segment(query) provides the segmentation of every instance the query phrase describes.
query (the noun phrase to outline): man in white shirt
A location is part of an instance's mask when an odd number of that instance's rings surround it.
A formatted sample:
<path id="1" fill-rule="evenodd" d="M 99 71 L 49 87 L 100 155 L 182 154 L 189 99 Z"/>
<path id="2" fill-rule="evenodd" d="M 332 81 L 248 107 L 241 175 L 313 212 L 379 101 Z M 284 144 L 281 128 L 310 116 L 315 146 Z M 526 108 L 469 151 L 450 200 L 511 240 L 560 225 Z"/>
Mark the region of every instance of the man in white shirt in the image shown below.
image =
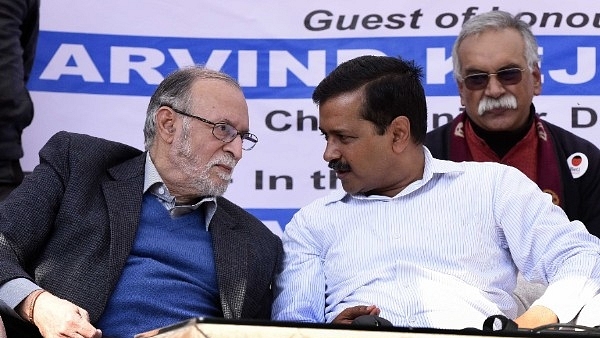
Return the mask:
<path id="1" fill-rule="evenodd" d="M 453 162 L 434 159 L 423 144 L 427 127 L 427 111 L 425 95 L 421 82 L 422 70 L 412 62 L 385 56 L 363 56 L 340 65 L 319 84 L 313 94 L 313 101 L 319 105 L 320 128 L 327 142 L 323 157 L 336 172 L 344 190 L 319 199 L 301 209 L 286 227 L 283 237 L 284 249 L 284 266 L 276 281 L 272 319 L 292 321 L 348 323 L 363 315 L 380 315 L 398 326 L 455 329 L 481 326 L 490 315 L 504 315 L 515 320 L 521 329 L 572 320 L 585 303 L 600 291 L 600 240 L 589 234 L 581 222 L 569 220 L 563 211 L 529 179 L 517 169 L 496 163 Z M 521 316 L 517 317 L 517 305 L 512 295 L 519 270 L 527 280 L 549 285 L 545 293 Z"/>

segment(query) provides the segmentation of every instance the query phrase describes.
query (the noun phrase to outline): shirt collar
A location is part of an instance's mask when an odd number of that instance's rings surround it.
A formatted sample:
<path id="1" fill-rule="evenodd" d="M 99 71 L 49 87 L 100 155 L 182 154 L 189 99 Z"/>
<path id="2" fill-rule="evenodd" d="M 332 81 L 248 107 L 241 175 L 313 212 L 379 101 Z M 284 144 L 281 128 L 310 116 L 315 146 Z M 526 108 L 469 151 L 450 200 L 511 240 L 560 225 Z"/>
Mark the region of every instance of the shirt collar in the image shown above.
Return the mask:
<path id="1" fill-rule="evenodd" d="M 160 183 L 164 184 L 150 156 L 149 152 L 146 153 L 145 172 L 143 193 L 146 193 L 150 188 L 152 186 L 156 183 Z"/>
<path id="2" fill-rule="evenodd" d="M 363 196 L 365 195 L 351 195 L 345 192 L 343 189 L 335 191 L 326 197 L 325 203 L 327 204 L 340 201 L 347 199 L 374 200 L 392 200 L 408 194 L 418 189 L 428 183 L 436 175 L 441 175 L 454 172 L 458 172 L 459 173 L 464 171 L 461 164 L 449 161 L 434 159 L 429 150 L 425 145 L 423 147 L 425 163 L 424 167 L 423 178 L 412 183 L 396 195 L 392 197 L 377 195 Z"/>
<path id="3" fill-rule="evenodd" d="M 217 205 L 217 199 L 213 196 L 206 197 L 192 205 L 176 205 L 175 197 L 170 194 L 167 187 L 164 183 L 153 162 L 148 151 L 146 154 L 145 171 L 143 191 L 144 194 L 149 192 L 157 197 L 161 203 L 169 212 L 172 218 L 183 215 L 193 211 L 203 206 L 205 214 L 205 225 L 207 231 L 209 229 L 209 225 L 216 211 Z"/>

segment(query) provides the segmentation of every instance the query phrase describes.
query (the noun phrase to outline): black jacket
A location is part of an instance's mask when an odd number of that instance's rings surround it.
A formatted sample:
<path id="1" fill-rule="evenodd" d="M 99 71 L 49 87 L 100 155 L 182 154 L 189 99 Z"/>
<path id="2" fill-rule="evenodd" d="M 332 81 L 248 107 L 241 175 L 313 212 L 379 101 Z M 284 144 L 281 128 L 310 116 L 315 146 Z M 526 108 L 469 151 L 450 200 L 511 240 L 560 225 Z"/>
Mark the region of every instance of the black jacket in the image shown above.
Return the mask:
<path id="1" fill-rule="evenodd" d="M 59 132 L 40 150 L 40 163 L 0 206 L 0 285 L 15 278 L 29 278 L 48 291 L 87 310 L 92 324 L 98 320 L 119 278 L 133 244 L 141 213 L 146 153 L 126 145 L 80 134 Z M 224 198 L 218 197 L 218 206 L 209 226 L 212 235 L 216 270 L 222 310 L 225 318 L 247 318 L 270 319 L 272 299 L 271 285 L 279 266 L 282 254 L 281 240 L 251 214 Z M 14 321 L 4 315 L 5 320 Z"/>
<path id="2" fill-rule="evenodd" d="M 33 116 L 33 104 L 26 86 L 33 65 L 39 30 L 39 0 L 0 0 L 0 160 L 18 160 L 24 155 L 21 143 L 22 130 L 31 123 Z"/>
<path id="3" fill-rule="evenodd" d="M 569 219 L 582 221 L 592 235 L 600 237 L 600 150 L 590 142 L 546 121 L 542 122 L 553 142 L 557 157 L 562 160 L 558 163 L 564 196 L 564 209 Z M 425 144 L 435 158 L 453 160 L 449 158 L 450 150 L 451 129 L 452 121 L 431 131 L 427 134 Z M 573 178 L 567 162 L 568 156 L 578 152 L 585 154 L 590 162 L 586 171 L 580 178 Z"/>

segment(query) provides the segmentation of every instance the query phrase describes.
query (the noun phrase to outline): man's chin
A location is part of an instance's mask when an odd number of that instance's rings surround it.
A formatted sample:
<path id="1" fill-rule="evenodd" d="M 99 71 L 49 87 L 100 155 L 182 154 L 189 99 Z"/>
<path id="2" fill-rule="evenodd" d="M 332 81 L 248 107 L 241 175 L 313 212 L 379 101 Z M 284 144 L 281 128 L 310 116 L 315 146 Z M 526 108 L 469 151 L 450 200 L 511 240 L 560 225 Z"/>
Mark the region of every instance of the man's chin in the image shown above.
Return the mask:
<path id="1" fill-rule="evenodd" d="M 351 195 L 355 195 L 359 194 L 359 189 L 351 185 L 347 182 L 341 181 L 343 190 L 347 193 Z"/>
<path id="2" fill-rule="evenodd" d="M 223 196 L 226 191 L 230 182 L 231 181 L 227 181 L 219 179 L 215 179 L 211 182 L 213 183 L 209 185 L 204 184 L 199 190 L 200 192 L 200 196 Z"/>
<path id="3" fill-rule="evenodd" d="M 219 186 L 214 189 L 213 188 L 213 192 L 212 196 L 223 196 L 227 190 L 228 188 L 228 184 L 223 185 Z"/>

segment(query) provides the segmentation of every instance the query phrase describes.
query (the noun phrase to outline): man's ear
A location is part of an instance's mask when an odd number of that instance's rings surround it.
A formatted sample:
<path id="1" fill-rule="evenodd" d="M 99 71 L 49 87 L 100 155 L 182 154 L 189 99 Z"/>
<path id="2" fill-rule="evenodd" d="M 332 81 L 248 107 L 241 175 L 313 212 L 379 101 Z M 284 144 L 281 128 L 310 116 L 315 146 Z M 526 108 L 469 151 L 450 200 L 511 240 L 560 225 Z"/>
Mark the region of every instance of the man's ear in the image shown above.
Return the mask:
<path id="1" fill-rule="evenodd" d="M 411 139 L 410 123 L 409 119 L 405 116 L 398 116 L 391 122 L 390 127 L 390 131 L 392 134 L 392 146 L 394 150 L 400 152 L 404 150 L 409 143 Z"/>
<path id="2" fill-rule="evenodd" d="M 164 142 L 169 143 L 173 141 L 176 129 L 175 122 L 176 122 L 175 113 L 173 110 L 164 106 L 159 108 L 156 115 L 156 130 L 157 134 Z"/>
<path id="3" fill-rule="evenodd" d="M 542 87 L 541 72 L 538 65 L 536 64 L 533 68 L 532 72 L 531 72 L 533 79 L 533 87 L 534 95 L 540 95 L 542 91 Z"/>
<path id="4" fill-rule="evenodd" d="M 460 101 L 460 102 L 462 106 L 466 106 L 466 100 L 464 97 L 464 92 L 467 90 L 464 84 L 465 83 L 461 81 L 457 81 L 457 85 L 459 93 Z"/>

